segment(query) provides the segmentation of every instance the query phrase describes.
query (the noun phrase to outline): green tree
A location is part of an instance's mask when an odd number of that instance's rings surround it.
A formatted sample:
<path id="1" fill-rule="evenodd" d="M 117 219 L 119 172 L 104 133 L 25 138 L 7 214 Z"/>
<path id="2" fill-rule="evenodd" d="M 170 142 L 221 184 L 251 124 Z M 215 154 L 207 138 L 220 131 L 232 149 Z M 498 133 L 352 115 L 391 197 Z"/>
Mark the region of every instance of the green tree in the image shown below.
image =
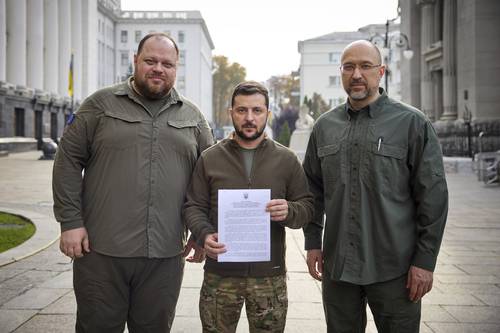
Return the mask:
<path id="1" fill-rule="evenodd" d="M 291 137 L 291 133 L 289 125 L 287 121 L 285 121 L 282 127 L 278 138 L 277 139 L 278 142 L 287 147 L 289 146 Z"/>
<path id="2" fill-rule="evenodd" d="M 289 106 L 293 108 L 298 110 L 299 106 L 300 98 L 300 81 L 298 76 L 288 75 L 281 75 L 279 76 L 274 76 L 269 79 L 268 82 L 270 93 L 273 94 L 274 99 L 278 104 L 282 108 Z"/>
<path id="3" fill-rule="evenodd" d="M 304 98 L 304 104 L 307 104 L 309 108 L 310 112 L 309 112 L 313 119 L 316 120 L 320 115 L 328 110 L 329 110 L 329 105 L 325 102 L 320 94 L 314 93 L 313 92 L 313 97 L 309 99 L 306 95 Z"/>
<path id="4" fill-rule="evenodd" d="M 246 69 L 238 63 L 229 63 L 228 58 L 221 55 L 213 56 L 213 64 L 214 68 L 213 77 L 213 107 L 214 119 L 216 126 L 220 127 L 231 124 L 231 122 L 227 110 L 230 105 L 230 99 L 233 88 L 239 83 L 245 80 L 246 74 Z"/>

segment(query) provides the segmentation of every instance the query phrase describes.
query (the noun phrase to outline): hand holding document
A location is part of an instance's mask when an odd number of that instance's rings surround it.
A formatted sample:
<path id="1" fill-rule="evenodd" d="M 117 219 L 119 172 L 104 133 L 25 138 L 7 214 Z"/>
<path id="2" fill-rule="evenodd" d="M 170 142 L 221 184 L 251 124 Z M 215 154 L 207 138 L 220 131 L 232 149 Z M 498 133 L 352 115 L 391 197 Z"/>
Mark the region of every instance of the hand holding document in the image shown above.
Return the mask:
<path id="1" fill-rule="evenodd" d="M 242 190 L 218 190 L 218 232 L 219 242 L 225 244 L 227 252 L 218 255 L 218 262 L 253 262 L 270 261 L 270 213 L 266 211 L 266 205 L 270 200 L 270 189 L 257 190 L 246 189 Z"/>

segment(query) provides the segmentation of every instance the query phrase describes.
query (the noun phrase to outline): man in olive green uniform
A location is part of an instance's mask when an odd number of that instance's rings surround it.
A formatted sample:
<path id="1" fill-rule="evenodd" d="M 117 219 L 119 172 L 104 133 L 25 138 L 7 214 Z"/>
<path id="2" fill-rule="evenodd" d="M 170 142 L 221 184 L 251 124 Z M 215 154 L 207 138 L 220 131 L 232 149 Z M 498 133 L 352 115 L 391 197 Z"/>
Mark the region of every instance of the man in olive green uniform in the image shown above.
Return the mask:
<path id="1" fill-rule="evenodd" d="M 60 143 L 54 166 L 53 180 L 54 208 L 56 218 L 61 225 L 60 250 L 74 260 L 74 287 L 77 303 L 76 332 L 122 332 L 126 321 L 130 332 L 170 332 L 181 284 L 184 265 L 183 253 L 190 250 L 194 242 L 185 243 L 185 229 L 181 217 L 181 211 L 191 174 L 200 153 L 213 143 L 211 131 L 201 112 L 189 101 L 177 93 L 174 86 L 179 51 L 175 42 L 165 34 L 153 33 L 144 37 L 134 58 L 135 74 L 126 82 L 98 91 L 86 99 L 68 123 Z M 204 254 L 199 247 L 192 261 L 202 261 Z"/>
<path id="2" fill-rule="evenodd" d="M 250 81 L 241 83 L 233 91 L 230 111 L 235 130 L 230 137 L 225 139 L 203 152 L 197 163 L 188 192 L 184 211 L 186 224 L 196 237 L 200 245 L 204 246 L 208 257 L 205 266 L 205 273 L 200 298 L 200 315 L 204 332 L 235 332 L 243 304 L 245 303 L 250 333 L 284 332 L 288 302 L 287 301 L 285 253 L 285 228 L 300 228 L 311 219 L 313 210 L 313 199 L 308 187 L 306 178 L 297 156 L 287 148 L 266 137 L 264 131 L 269 113 L 269 99 L 267 89 L 259 83 Z M 218 255 L 226 251 L 226 245 L 219 242 L 217 230 L 219 189 L 271 189 L 271 198 L 266 208 L 270 213 L 270 248 L 271 256 L 269 261 L 251 262 L 218 262 Z M 233 229 L 243 232 L 255 229 L 250 215 L 230 225 Z M 247 247 L 251 246 L 251 240 Z"/>
<path id="3" fill-rule="evenodd" d="M 344 88 L 348 95 L 348 102 L 321 116 L 314 125 L 303 165 L 315 198 L 315 215 L 312 222 L 304 228 L 307 262 L 310 274 L 322 282 L 324 308 L 329 332 L 364 332 L 366 325 L 366 302 L 370 305 L 378 332 L 419 332 L 421 299 L 432 287 L 433 274 L 447 216 L 448 196 L 439 142 L 429 119 L 417 109 L 390 98 L 378 85 L 385 71 L 378 48 L 368 41 L 356 41 L 346 47 L 342 56 L 341 74 Z M 327 221 L 323 224 L 324 213 Z"/>

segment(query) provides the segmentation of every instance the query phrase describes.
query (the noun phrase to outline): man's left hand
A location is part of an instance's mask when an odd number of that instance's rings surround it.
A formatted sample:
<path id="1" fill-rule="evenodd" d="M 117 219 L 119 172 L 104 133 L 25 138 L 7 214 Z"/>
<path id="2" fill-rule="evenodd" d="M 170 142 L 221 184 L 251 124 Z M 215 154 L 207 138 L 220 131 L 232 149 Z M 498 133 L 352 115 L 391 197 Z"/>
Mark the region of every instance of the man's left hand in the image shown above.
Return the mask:
<path id="1" fill-rule="evenodd" d="M 283 221 L 287 218 L 288 214 L 288 204 L 286 200 L 282 199 L 272 199 L 266 206 L 266 211 L 270 212 L 271 220 L 274 221 L 279 221 L 277 222 Z"/>
<path id="2" fill-rule="evenodd" d="M 409 299 L 413 302 L 417 302 L 427 293 L 432 289 L 433 279 L 433 272 L 414 266 L 410 266 L 408 274 L 407 283 L 406 288 L 409 289 Z"/>
<path id="3" fill-rule="evenodd" d="M 197 244 L 194 240 L 190 239 L 189 239 L 187 243 L 183 252 L 183 257 L 187 257 L 186 260 L 189 262 L 196 263 L 200 263 L 204 261 L 205 259 L 205 250 Z M 194 249 L 194 253 L 192 256 L 188 256 L 192 249 Z"/>

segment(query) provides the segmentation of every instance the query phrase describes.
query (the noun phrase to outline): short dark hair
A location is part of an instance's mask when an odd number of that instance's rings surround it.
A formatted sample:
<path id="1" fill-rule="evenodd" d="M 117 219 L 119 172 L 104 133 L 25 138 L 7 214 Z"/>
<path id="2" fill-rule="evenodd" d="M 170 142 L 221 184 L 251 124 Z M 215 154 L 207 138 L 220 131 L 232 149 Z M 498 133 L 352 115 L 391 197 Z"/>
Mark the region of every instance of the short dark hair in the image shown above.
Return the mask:
<path id="1" fill-rule="evenodd" d="M 234 89 L 232 94 L 231 103 L 231 107 L 235 106 L 234 105 L 235 97 L 239 95 L 247 95 L 260 94 L 264 96 L 266 104 L 266 108 L 269 109 L 269 95 L 268 90 L 265 86 L 258 82 L 254 81 L 245 81 L 238 84 Z"/>
<path id="2" fill-rule="evenodd" d="M 160 38 L 166 38 L 172 42 L 175 48 L 178 57 L 179 55 L 179 50 L 177 45 L 174 39 L 167 34 L 162 32 L 151 32 L 142 38 L 138 45 L 138 47 L 136 55 L 138 56 L 141 52 L 143 48 L 145 42 L 149 39 L 153 37 Z"/>

